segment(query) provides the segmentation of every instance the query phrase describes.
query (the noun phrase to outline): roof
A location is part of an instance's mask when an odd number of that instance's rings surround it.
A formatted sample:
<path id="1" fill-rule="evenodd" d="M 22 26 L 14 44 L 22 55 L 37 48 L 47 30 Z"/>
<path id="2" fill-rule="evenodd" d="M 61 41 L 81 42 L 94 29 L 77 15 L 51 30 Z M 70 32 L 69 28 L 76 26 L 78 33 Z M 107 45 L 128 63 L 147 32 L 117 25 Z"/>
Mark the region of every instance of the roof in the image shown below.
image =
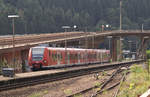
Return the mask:
<path id="1" fill-rule="evenodd" d="M 68 50 L 72 50 L 85 51 L 85 50 L 92 51 L 96 51 L 105 52 L 109 52 L 109 50 L 103 49 L 88 49 L 74 48 L 66 48 Z M 34 48 L 46 48 L 50 50 L 65 50 L 65 48 L 58 47 L 44 47 L 38 46 L 40 47 L 31 47 Z"/>

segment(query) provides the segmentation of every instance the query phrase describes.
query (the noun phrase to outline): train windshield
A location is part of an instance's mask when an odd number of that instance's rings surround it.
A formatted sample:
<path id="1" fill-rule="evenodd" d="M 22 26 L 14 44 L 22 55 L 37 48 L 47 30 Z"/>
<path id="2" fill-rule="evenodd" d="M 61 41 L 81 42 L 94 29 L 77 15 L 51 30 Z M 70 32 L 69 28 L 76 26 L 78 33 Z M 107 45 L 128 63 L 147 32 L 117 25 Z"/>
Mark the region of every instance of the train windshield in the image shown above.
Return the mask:
<path id="1" fill-rule="evenodd" d="M 43 59 L 44 49 L 45 48 L 32 48 L 32 60 L 35 61 L 39 61 Z"/>

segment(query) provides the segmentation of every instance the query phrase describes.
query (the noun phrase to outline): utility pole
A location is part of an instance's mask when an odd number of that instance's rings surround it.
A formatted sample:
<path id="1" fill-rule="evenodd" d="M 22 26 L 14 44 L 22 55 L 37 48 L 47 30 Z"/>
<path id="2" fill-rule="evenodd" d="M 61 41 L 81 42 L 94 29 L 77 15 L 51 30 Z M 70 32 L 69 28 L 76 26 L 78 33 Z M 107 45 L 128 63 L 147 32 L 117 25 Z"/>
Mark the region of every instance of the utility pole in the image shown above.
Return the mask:
<path id="1" fill-rule="evenodd" d="M 95 33 L 91 33 L 93 34 L 92 39 L 92 49 L 96 48 L 95 47 L 95 43 L 96 33 L 94 32 Z"/>
<path id="2" fill-rule="evenodd" d="M 120 0 L 120 34 L 122 31 L 122 0 Z M 122 61 L 122 45 L 121 41 L 122 43 L 121 38 L 120 36 L 120 45 L 119 43 L 120 47 L 120 54 L 119 54 Z"/>
<path id="3" fill-rule="evenodd" d="M 65 29 L 65 64 L 67 64 L 67 33 L 66 33 L 68 28 L 69 30 L 70 28 L 70 26 L 62 26 L 63 29 Z"/>
<path id="4" fill-rule="evenodd" d="M 142 23 L 142 27 L 141 32 L 143 32 L 143 29 L 144 25 Z"/>
<path id="5" fill-rule="evenodd" d="M 85 37 L 86 35 L 85 40 L 85 49 L 88 49 L 88 43 L 87 30 L 87 26 L 85 29 Z"/>
<path id="6" fill-rule="evenodd" d="M 122 30 L 122 0 L 120 0 L 120 34 Z"/>
<path id="7" fill-rule="evenodd" d="M 16 69 L 15 60 L 15 18 L 18 18 L 20 16 L 16 15 L 7 15 L 9 16 L 7 17 L 12 19 L 12 28 L 13 32 L 12 39 L 12 47 L 13 45 L 12 54 L 12 58 L 13 62 L 14 72 L 15 74 L 15 67 Z"/>
<path id="8" fill-rule="evenodd" d="M 93 43 L 91 44 L 93 44 L 92 48 L 94 49 L 94 43 L 95 45 L 94 38 L 95 40 L 95 36 L 94 33 L 92 39 Z"/>

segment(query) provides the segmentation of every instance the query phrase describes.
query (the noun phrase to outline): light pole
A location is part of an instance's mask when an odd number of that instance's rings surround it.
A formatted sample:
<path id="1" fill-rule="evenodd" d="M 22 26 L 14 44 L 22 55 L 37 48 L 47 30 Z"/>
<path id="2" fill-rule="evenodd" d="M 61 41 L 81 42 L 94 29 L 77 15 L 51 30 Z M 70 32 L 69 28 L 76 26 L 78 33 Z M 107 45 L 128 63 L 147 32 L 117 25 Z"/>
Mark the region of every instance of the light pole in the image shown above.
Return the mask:
<path id="1" fill-rule="evenodd" d="M 85 36 L 86 34 L 85 41 L 85 49 L 88 49 L 88 40 L 87 31 L 87 27 L 85 27 Z"/>
<path id="2" fill-rule="evenodd" d="M 15 21 L 15 17 L 16 18 L 20 17 L 17 15 L 8 15 L 8 18 L 12 18 L 12 27 L 13 31 L 12 40 L 13 49 L 12 50 L 12 57 L 14 69 L 14 73 L 15 71 L 15 40 L 14 42 L 15 38 L 15 23 L 14 25 Z"/>
<path id="3" fill-rule="evenodd" d="M 122 0 L 120 0 L 120 34 L 122 31 Z M 121 48 L 122 42 L 120 37 L 120 56 L 122 61 L 122 55 L 121 52 L 122 54 Z"/>
<path id="4" fill-rule="evenodd" d="M 120 0 L 120 34 L 122 30 L 122 0 Z"/>
<path id="5" fill-rule="evenodd" d="M 65 64 L 67 64 L 67 36 L 66 35 L 67 33 L 65 33 Z M 61 27 L 66 30 L 64 31 L 67 32 L 67 29 L 70 29 L 70 26 L 63 26 Z"/>
<path id="6" fill-rule="evenodd" d="M 142 24 L 141 32 L 143 32 L 144 26 L 144 24 Z"/>
<path id="7" fill-rule="evenodd" d="M 94 31 L 92 39 L 92 49 L 95 49 L 95 37 L 96 33 Z"/>
<path id="8" fill-rule="evenodd" d="M 101 32 L 105 31 L 104 30 L 104 25 L 102 25 L 101 28 Z"/>

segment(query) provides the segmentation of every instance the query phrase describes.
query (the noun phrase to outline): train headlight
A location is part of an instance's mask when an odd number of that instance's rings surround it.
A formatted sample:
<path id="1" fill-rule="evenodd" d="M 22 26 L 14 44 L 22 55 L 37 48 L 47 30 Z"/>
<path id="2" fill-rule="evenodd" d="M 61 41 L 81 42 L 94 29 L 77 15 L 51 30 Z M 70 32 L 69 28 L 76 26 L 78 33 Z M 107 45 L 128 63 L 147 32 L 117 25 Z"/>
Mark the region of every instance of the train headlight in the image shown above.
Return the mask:
<path id="1" fill-rule="evenodd" d="M 47 63 L 47 61 L 45 60 L 42 62 Z"/>

